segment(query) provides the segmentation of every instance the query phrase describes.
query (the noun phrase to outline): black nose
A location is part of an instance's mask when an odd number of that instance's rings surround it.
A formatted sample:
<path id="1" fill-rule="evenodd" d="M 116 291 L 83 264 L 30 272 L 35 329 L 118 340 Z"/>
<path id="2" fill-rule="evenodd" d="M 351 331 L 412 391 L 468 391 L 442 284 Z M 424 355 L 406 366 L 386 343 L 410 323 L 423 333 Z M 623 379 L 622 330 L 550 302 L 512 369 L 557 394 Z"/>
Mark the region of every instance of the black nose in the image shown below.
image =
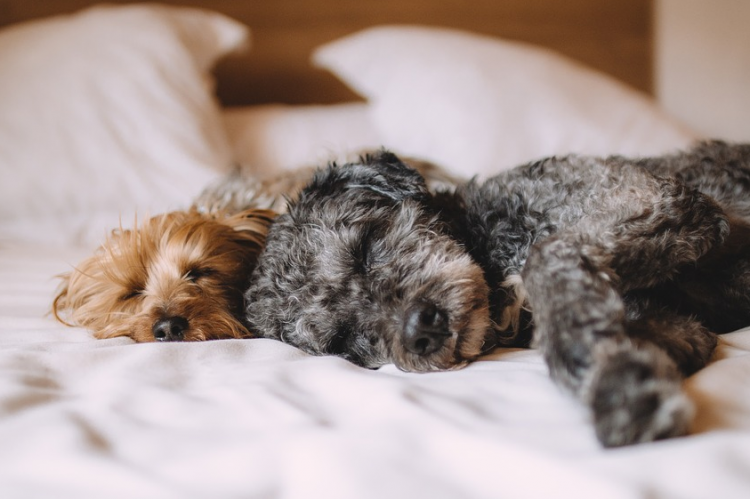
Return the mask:
<path id="1" fill-rule="evenodd" d="M 446 314 L 432 303 L 421 303 L 411 309 L 407 314 L 403 332 L 403 340 L 405 348 L 410 352 L 419 355 L 428 355 L 440 349 L 451 335 L 448 326 L 448 320 Z"/>
<path id="2" fill-rule="evenodd" d="M 155 322 L 152 328 L 153 335 L 157 341 L 182 341 L 189 326 L 188 320 L 180 316 L 162 318 Z"/>

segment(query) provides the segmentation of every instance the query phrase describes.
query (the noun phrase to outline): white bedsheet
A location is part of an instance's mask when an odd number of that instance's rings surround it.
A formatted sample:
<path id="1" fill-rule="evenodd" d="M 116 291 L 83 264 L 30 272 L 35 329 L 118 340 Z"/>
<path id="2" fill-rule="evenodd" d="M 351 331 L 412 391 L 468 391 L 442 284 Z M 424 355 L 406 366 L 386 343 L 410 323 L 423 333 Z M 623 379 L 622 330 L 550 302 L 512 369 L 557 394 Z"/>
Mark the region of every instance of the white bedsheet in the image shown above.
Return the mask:
<path id="1" fill-rule="evenodd" d="M 88 254 L 86 250 L 7 244 L 0 249 L 0 497 L 217 498 L 247 497 L 374 498 L 589 498 L 748 498 L 750 489 L 750 329 L 723 336 L 715 361 L 686 384 L 699 407 L 693 436 L 616 450 L 601 450 L 595 440 L 584 410 L 549 381 L 541 357 L 533 350 L 501 350 L 461 371 L 429 374 L 403 374 L 391 366 L 370 372 L 333 357 L 310 357 L 285 344 L 269 340 L 235 340 L 179 344 L 134 344 L 129 339 L 95 340 L 83 329 L 62 327 L 46 314 L 57 283 L 54 277 Z"/>

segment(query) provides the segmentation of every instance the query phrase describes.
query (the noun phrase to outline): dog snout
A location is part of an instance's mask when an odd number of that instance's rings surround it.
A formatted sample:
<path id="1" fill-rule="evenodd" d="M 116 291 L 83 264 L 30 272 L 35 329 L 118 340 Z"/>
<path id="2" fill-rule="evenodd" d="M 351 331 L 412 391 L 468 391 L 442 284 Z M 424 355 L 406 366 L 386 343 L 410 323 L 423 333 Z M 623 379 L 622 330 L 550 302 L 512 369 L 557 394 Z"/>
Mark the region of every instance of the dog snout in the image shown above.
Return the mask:
<path id="1" fill-rule="evenodd" d="M 157 341 L 182 341 L 189 326 L 188 320 L 181 316 L 161 318 L 153 324 L 152 330 L 154 337 Z"/>
<path id="2" fill-rule="evenodd" d="M 421 356 L 430 354 L 440 349 L 451 335 L 448 326 L 448 321 L 446 313 L 433 304 L 429 303 L 421 303 L 408 311 L 403 332 L 403 339 L 404 347 L 410 352 Z"/>

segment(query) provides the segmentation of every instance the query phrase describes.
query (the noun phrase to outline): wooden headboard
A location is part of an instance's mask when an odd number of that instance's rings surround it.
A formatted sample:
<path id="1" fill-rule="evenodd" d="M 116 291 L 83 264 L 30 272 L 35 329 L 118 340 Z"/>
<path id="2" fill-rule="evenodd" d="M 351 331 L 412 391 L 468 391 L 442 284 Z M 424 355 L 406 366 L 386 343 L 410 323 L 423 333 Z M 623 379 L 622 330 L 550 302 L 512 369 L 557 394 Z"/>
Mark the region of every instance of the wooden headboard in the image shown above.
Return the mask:
<path id="1" fill-rule="evenodd" d="M 472 0 L 306 0 L 167 0 L 162 3 L 205 7 L 224 13 L 248 25 L 252 30 L 252 48 L 248 53 L 223 60 L 216 69 L 219 99 L 226 105 L 242 105 L 275 102 L 294 104 L 311 103 L 330 103 L 359 99 L 332 75 L 310 66 L 309 55 L 315 47 L 344 35 L 378 24 L 424 24 L 459 28 L 510 39 L 520 40 L 549 47 L 603 71 L 639 89 L 652 93 L 652 29 L 653 17 L 652 0 Z M 72 12 L 97 2 L 81 0 L 0 0 L 0 26 L 48 15 Z M 136 3 L 131 1 L 111 0 L 107 3 Z"/>

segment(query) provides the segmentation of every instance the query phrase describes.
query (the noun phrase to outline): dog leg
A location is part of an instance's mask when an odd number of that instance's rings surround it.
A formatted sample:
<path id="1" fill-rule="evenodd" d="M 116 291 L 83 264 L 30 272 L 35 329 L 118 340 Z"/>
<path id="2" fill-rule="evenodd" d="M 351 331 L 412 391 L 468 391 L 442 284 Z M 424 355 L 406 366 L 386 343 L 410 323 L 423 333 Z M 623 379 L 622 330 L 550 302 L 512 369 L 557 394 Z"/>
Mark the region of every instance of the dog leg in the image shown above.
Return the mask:
<path id="1" fill-rule="evenodd" d="M 733 331 L 750 324 L 750 228 L 747 223 L 735 220 L 731 221 L 730 234 L 721 246 L 715 248 L 699 260 L 697 265 L 690 265 L 683 269 L 676 279 L 665 285 L 666 289 L 662 296 L 673 297 L 670 304 L 673 309 L 695 316 L 713 332 L 722 333 Z"/>
<path id="2" fill-rule="evenodd" d="M 627 314 L 626 325 L 628 336 L 636 342 L 647 342 L 652 343 L 667 353 L 676 364 L 683 376 L 689 376 L 707 365 L 718 342 L 718 336 L 692 316 L 683 315 L 658 305 L 652 305 L 648 299 L 635 303 L 631 296 L 626 299 Z"/>
<path id="3" fill-rule="evenodd" d="M 729 231 L 726 218 L 720 208 L 708 198 L 678 184 L 665 184 L 659 202 L 644 208 L 642 214 L 609 226 L 600 226 L 587 220 L 540 243 L 533 248 L 524 267 L 523 277 L 535 322 L 535 339 L 549 365 L 551 376 L 591 407 L 600 441 L 609 447 L 685 434 L 692 414 L 692 407 L 681 391 L 682 375 L 703 367 L 715 346 L 715 337 L 686 319 L 675 323 L 666 331 L 657 329 L 668 324 L 647 317 L 628 321 L 622 294 L 634 289 L 652 287 L 672 278 L 687 264 L 692 263 L 722 243 Z"/>
<path id="4" fill-rule="evenodd" d="M 632 301 L 627 302 L 628 314 L 625 327 L 631 343 L 624 342 L 625 347 L 599 354 L 605 358 L 592 374 L 588 399 L 591 406 L 598 438 L 608 446 L 622 445 L 641 441 L 648 441 L 686 433 L 692 417 L 691 404 L 679 390 L 682 378 L 695 372 L 708 363 L 717 343 L 717 336 L 695 319 L 672 312 L 661 307 L 649 307 L 647 300 L 634 306 Z M 665 352 L 678 370 L 660 353 Z M 603 351 L 611 347 L 602 345 Z M 634 348 L 629 353 L 626 348 Z"/>
<path id="5" fill-rule="evenodd" d="M 625 199 L 624 204 L 638 201 L 642 204 L 640 214 L 609 224 L 596 225 L 584 220 L 579 225 L 578 231 L 589 235 L 592 240 L 596 240 L 604 252 L 599 257 L 606 259 L 601 263 L 612 268 L 616 275 L 623 276 L 618 289 L 623 293 L 633 289 L 648 288 L 673 279 L 688 264 L 693 264 L 701 258 L 722 247 L 730 233 L 730 223 L 722 208 L 709 197 L 670 179 L 661 179 L 659 189 L 662 194 L 654 199 Z"/>
<path id="6" fill-rule="evenodd" d="M 524 269 L 524 277 L 535 324 L 535 341 L 549 366 L 551 377 L 589 406 L 592 411 L 598 438 L 606 446 L 618 446 L 686 434 L 693 413 L 691 404 L 681 391 L 682 374 L 674 360 L 653 342 L 633 340 L 629 331 L 624 302 L 615 286 L 616 275 L 611 268 L 598 267 L 595 262 L 603 260 L 602 249 L 581 239 L 579 234 L 566 233 L 554 236 L 535 248 Z"/>

